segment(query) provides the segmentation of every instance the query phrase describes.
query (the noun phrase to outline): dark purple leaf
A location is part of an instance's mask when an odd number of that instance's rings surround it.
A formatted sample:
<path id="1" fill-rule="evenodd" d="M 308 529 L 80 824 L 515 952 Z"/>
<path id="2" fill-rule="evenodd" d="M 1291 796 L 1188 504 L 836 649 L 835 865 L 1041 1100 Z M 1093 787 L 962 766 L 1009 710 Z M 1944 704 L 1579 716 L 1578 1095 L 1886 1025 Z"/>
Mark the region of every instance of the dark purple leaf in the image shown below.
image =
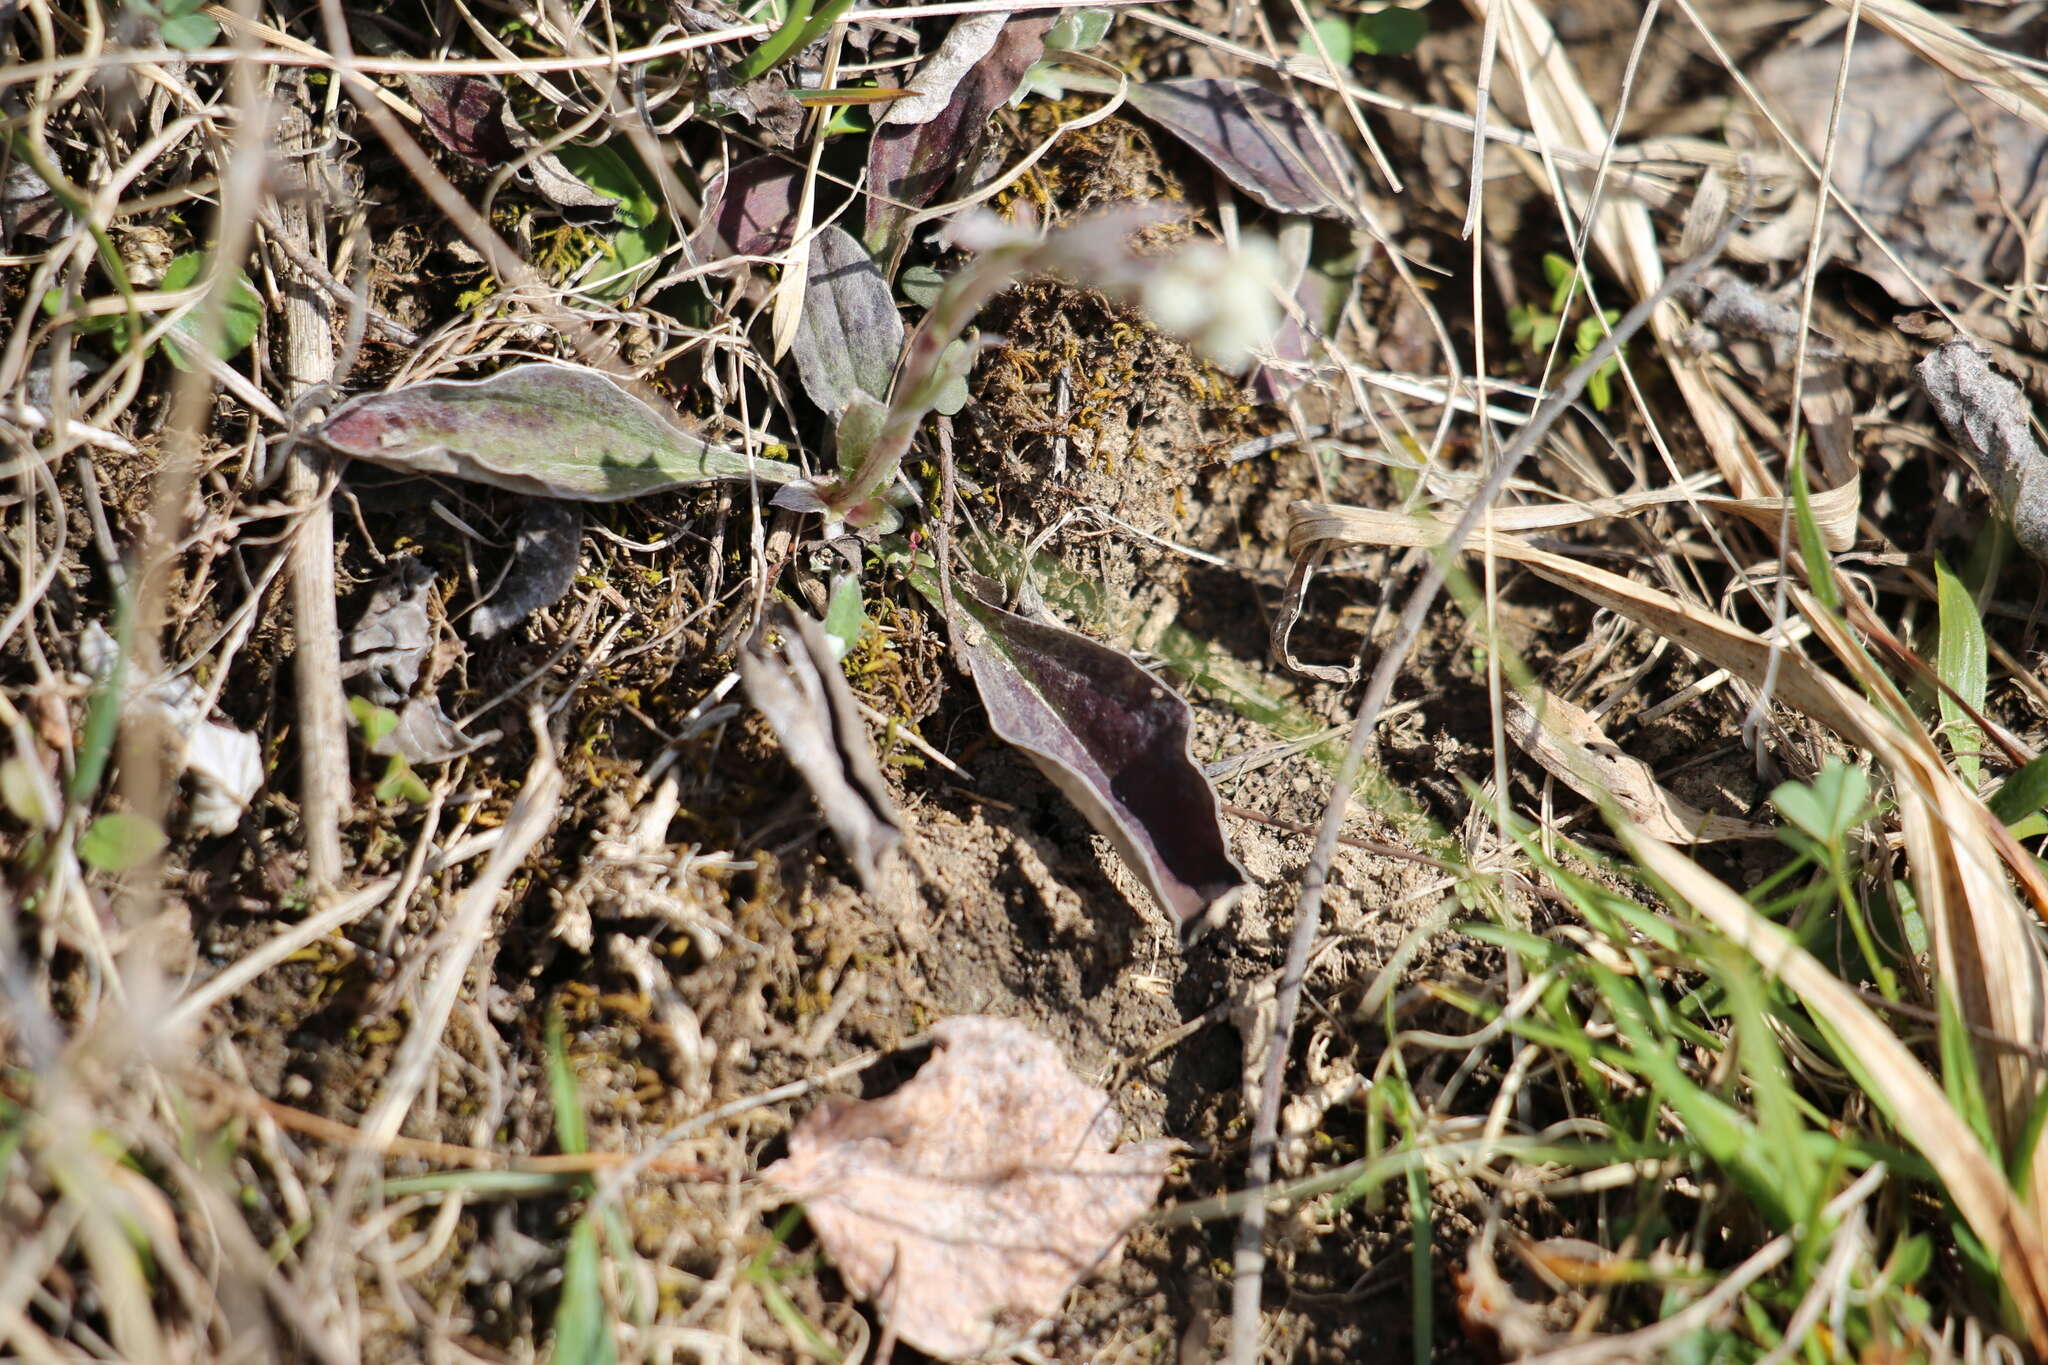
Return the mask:
<path id="1" fill-rule="evenodd" d="M 804 169 L 778 156 L 760 156 L 738 163 L 712 179 L 706 188 L 703 225 L 691 239 L 691 248 L 701 262 L 727 255 L 764 256 L 784 250 L 791 244 Z"/>
<path id="2" fill-rule="evenodd" d="M 783 649 L 771 652 L 759 634 L 740 649 L 736 664 L 750 699 L 776 734 L 786 755 L 804 778 L 864 886 L 872 893 L 880 887 L 891 855 L 901 840 L 902 830 L 856 703 L 824 630 L 806 614 L 778 606 L 770 620 L 783 635 Z"/>
<path id="3" fill-rule="evenodd" d="M 1246 381 L 1258 402 L 1276 403 L 1299 389 L 1308 379 L 1306 368 L 1315 339 L 1332 337 L 1358 284 L 1359 250 L 1351 249 L 1336 259 L 1316 260 L 1314 253 L 1314 238 L 1309 219 L 1294 218 L 1281 229 L 1280 244 L 1285 266 L 1294 276 L 1294 308 L 1288 311 L 1273 341 L 1273 352 L 1283 364 L 1255 367 Z"/>
<path id="4" fill-rule="evenodd" d="M 512 139 L 500 118 L 507 99 L 502 89 L 491 78 L 463 75 L 427 75 L 407 73 L 401 78 L 424 116 L 426 129 L 445 147 L 477 165 L 505 164 L 517 154 Z"/>
<path id="5" fill-rule="evenodd" d="M 312 434 L 341 454 L 415 473 L 453 476 L 543 497 L 585 501 L 616 501 L 706 481 L 755 479 L 781 485 L 803 476 L 794 466 L 710 445 L 600 371 L 554 362 L 517 365 L 485 379 L 431 381 L 349 400 Z"/>
<path id="6" fill-rule="evenodd" d="M 1043 37 L 1057 16 L 1045 15 L 1012 20 L 1005 25 L 988 52 L 958 79 L 946 107 L 928 121 L 910 124 L 884 123 L 873 135 L 870 148 L 866 240 L 879 256 L 892 247 L 902 221 L 917 209 L 929 204 L 961 169 L 970 165 L 991 114 L 1009 98 L 1030 66 L 1044 54 Z"/>
<path id="7" fill-rule="evenodd" d="M 1033 621 L 983 601 L 955 578 L 956 640 L 966 657 L 994 732 L 1026 753 L 1114 846 L 1177 924 L 1184 938 L 1191 939 L 1229 911 L 1244 891 L 1244 873 L 1231 854 L 1221 827 L 1217 798 L 1189 752 L 1190 714 L 1184 701 L 1125 654 L 1063 628 Z"/>
<path id="8" fill-rule="evenodd" d="M 804 388 L 817 405 L 834 419 L 860 394 L 884 398 L 906 333 L 886 280 L 858 241 L 837 226 L 826 226 L 812 239 L 802 313 L 791 345 Z"/>
<path id="9" fill-rule="evenodd" d="M 1249 81 L 1206 77 L 1133 84 L 1128 95 L 1132 106 L 1201 155 L 1238 188 L 1271 208 L 1288 213 L 1349 217 L 1344 201 L 1344 179 L 1324 151 L 1327 135 L 1319 141 L 1310 113 L 1281 95 Z"/>

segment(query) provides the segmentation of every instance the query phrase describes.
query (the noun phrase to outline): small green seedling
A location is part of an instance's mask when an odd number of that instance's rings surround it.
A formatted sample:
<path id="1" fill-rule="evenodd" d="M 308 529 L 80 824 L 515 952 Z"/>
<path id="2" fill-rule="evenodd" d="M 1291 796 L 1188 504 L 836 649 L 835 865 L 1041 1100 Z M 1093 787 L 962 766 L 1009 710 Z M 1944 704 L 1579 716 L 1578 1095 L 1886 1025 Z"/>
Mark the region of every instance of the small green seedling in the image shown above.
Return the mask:
<path id="1" fill-rule="evenodd" d="M 1534 303 L 1515 305 L 1508 313 L 1512 339 L 1534 352 L 1550 349 L 1561 331 L 1567 309 L 1578 287 L 1577 270 L 1569 259 L 1555 253 L 1545 253 L 1541 263 L 1547 280 L 1554 292 L 1547 308 Z M 1619 311 L 1610 309 L 1581 320 L 1574 329 L 1572 365 L 1581 362 L 1599 346 L 1620 316 Z M 1607 411 L 1613 402 L 1612 381 L 1627 350 L 1623 348 L 1591 376 L 1585 388 L 1597 411 Z"/>
<path id="2" fill-rule="evenodd" d="M 402 800 L 415 804 L 424 804 L 432 794 L 402 755 L 392 754 L 388 760 L 385 771 L 374 790 L 374 795 L 379 802 L 390 803 Z M 350 707 L 355 722 L 362 731 L 365 747 L 371 751 L 399 725 L 399 717 L 392 711 L 360 697 L 350 698 Z"/>

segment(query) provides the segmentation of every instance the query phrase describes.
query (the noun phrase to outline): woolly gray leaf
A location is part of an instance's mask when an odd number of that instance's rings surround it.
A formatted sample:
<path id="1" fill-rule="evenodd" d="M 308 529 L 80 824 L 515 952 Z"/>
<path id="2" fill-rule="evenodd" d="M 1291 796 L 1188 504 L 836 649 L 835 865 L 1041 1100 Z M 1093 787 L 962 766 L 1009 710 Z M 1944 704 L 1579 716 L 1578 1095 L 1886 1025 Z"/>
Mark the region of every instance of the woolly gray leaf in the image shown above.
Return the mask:
<path id="1" fill-rule="evenodd" d="M 2037 558 L 2048 562 L 2048 460 L 2032 437 L 2030 409 L 2018 385 L 1992 368 L 1984 355 L 1968 342 L 1958 339 L 1940 347 L 1919 363 L 1918 376 L 1941 420 L 1972 461 L 2012 523 L 2016 541 Z"/>
<path id="2" fill-rule="evenodd" d="M 414 473 L 453 476 L 542 497 L 586 501 L 617 501 L 708 481 L 749 479 L 781 485 L 803 476 L 796 467 L 708 444 L 601 372 L 558 362 L 520 364 L 480 381 L 436 380 L 354 398 L 340 407 L 313 435 L 338 453 Z"/>
<path id="3" fill-rule="evenodd" d="M 579 504 L 537 497 L 523 504 L 510 568 L 494 594 L 468 618 L 468 629 L 477 639 L 492 639 L 521 623 L 534 612 L 562 600 L 573 584 L 585 519 Z"/>
<path id="4" fill-rule="evenodd" d="M 835 419 L 859 395 L 884 399 L 906 333 L 888 286 L 872 259 L 852 236 L 836 226 L 826 226 L 812 239 L 804 300 L 792 349 L 805 390 L 819 407 Z"/>

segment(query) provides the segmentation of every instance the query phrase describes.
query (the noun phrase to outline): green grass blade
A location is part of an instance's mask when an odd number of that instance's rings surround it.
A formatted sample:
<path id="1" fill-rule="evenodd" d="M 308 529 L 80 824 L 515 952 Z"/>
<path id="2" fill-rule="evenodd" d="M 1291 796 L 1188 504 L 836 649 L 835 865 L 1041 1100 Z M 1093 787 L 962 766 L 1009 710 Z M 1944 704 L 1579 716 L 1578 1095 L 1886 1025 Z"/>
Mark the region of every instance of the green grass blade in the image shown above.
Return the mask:
<path id="1" fill-rule="evenodd" d="M 1959 775 L 1973 787 L 1981 781 L 1984 735 L 1963 704 L 1981 711 L 1987 693 L 1988 653 L 1984 626 L 1973 595 L 1939 555 L 1935 561 L 1939 619 L 1936 672 L 1954 695 L 1944 690 L 1937 699 L 1948 744 Z"/>

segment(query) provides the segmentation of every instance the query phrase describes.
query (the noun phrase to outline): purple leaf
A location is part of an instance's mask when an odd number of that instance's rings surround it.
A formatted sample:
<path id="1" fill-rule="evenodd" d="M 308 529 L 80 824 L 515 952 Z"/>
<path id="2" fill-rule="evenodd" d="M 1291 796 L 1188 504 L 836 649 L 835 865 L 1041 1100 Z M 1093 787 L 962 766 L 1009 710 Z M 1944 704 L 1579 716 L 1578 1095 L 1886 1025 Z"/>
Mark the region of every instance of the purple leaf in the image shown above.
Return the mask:
<path id="1" fill-rule="evenodd" d="M 443 146 L 476 165 L 502 164 L 518 154 L 501 118 L 506 96 L 495 81 L 482 77 L 461 75 L 427 75 L 408 73 L 401 78 L 424 116 L 426 128 Z"/>
<path id="2" fill-rule="evenodd" d="M 1251 81 L 1220 78 L 1188 78 L 1132 85 L 1128 98 L 1133 107 L 1194 150 L 1242 191 L 1270 207 L 1288 213 L 1349 217 L 1343 198 L 1345 180 L 1323 149 L 1329 138 L 1319 139 L 1310 114 L 1292 101 Z"/>
<path id="3" fill-rule="evenodd" d="M 816 404 L 834 419 L 860 394 L 884 398 L 906 333 L 886 280 L 858 241 L 837 226 L 826 226 L 811 240 L 805 298 L 792 347 L 804 388 Z"/>
<path id="4" fill-rule="evenodd" d="M 959 78 L 944 108 L 927 121 L 912 124 L 884 123 L 872 136 L 868 170 L 869 197 L 865 237 L 878 256 L 891 247 L 904 219 L 933 200 L 952 178 L 971 162 L 991 114 L 1009 98 L 1030 66 L 1042 56 L 1044 36 L 1057 16 L 1047 15 L 1013 20 L 1006 24 L 987 53 Z"/>
<path id="5" fill-rule="evenodd" d="M 1280 229 L 1280 246 L 1285 267 L 1293 276 L 1294 308 L 1288 311 L 1271 346 L 1281 365 L 1255 367 L 1246 382 L 1259 403 L 1275 403 L 1300 389 L 1309 377 L 1307 366 L 1315 340 L 1333 337 L 1357 286 L 1361 252 L 1354 247 L 1335 259 L 1316 260 L 1312 224 L 1306 218 L 1293 218 Z"/>
<path id="6" fill-rule="evenodd" d="M 749 698 L 778 737 L 786 755 L 804 778 L 864 886 L 872 893 L 880 886 L 891 855 L 901 841 L 902 830 L 856 702 L 824 631 L 810 616 L 779 606 L 771 620 L 783 635 L 783 649 L 772 653 L 758 634 L 738 651 L 737 666 Z"/>
<path id="7" fill-rule="evenodd" d="M 1030 620 L 981 600 L 955 578 L 955 633 L 996 734 L 1025 752 L 1114 846 L 1190 941 L 1233 907 L 1244 889 L 1244 873 L 1231 854 L 1221 828 L 1217 798 L 1189 752 L 1190 714 L 1184 701 L 1124 654 L 1067 629 Z"/>
<path id="8" fill-rule="evenodd" d="M 736 164 L 713 178 L 706 188 L 703 225 L 691 239 L 691 248 L 700 261 L 712 260 L 724 255 L 767 256 L 790 246 L 804 170 L 777 156 L 759 156 Z"/>
<path id="9" fill-rule="evenodd" d="M 617 501 L 706 481 L 755 479 L 781 485 L 803 476 L 794 466 L 710 445 L 600 371 L 554 362 L 520 364 L 479 381 L 436 380 L 354 398 L 340 407 L 313 435 L 338 453 L 414 473 L 452 476 L 543 497 L 585 501 Z"/>

